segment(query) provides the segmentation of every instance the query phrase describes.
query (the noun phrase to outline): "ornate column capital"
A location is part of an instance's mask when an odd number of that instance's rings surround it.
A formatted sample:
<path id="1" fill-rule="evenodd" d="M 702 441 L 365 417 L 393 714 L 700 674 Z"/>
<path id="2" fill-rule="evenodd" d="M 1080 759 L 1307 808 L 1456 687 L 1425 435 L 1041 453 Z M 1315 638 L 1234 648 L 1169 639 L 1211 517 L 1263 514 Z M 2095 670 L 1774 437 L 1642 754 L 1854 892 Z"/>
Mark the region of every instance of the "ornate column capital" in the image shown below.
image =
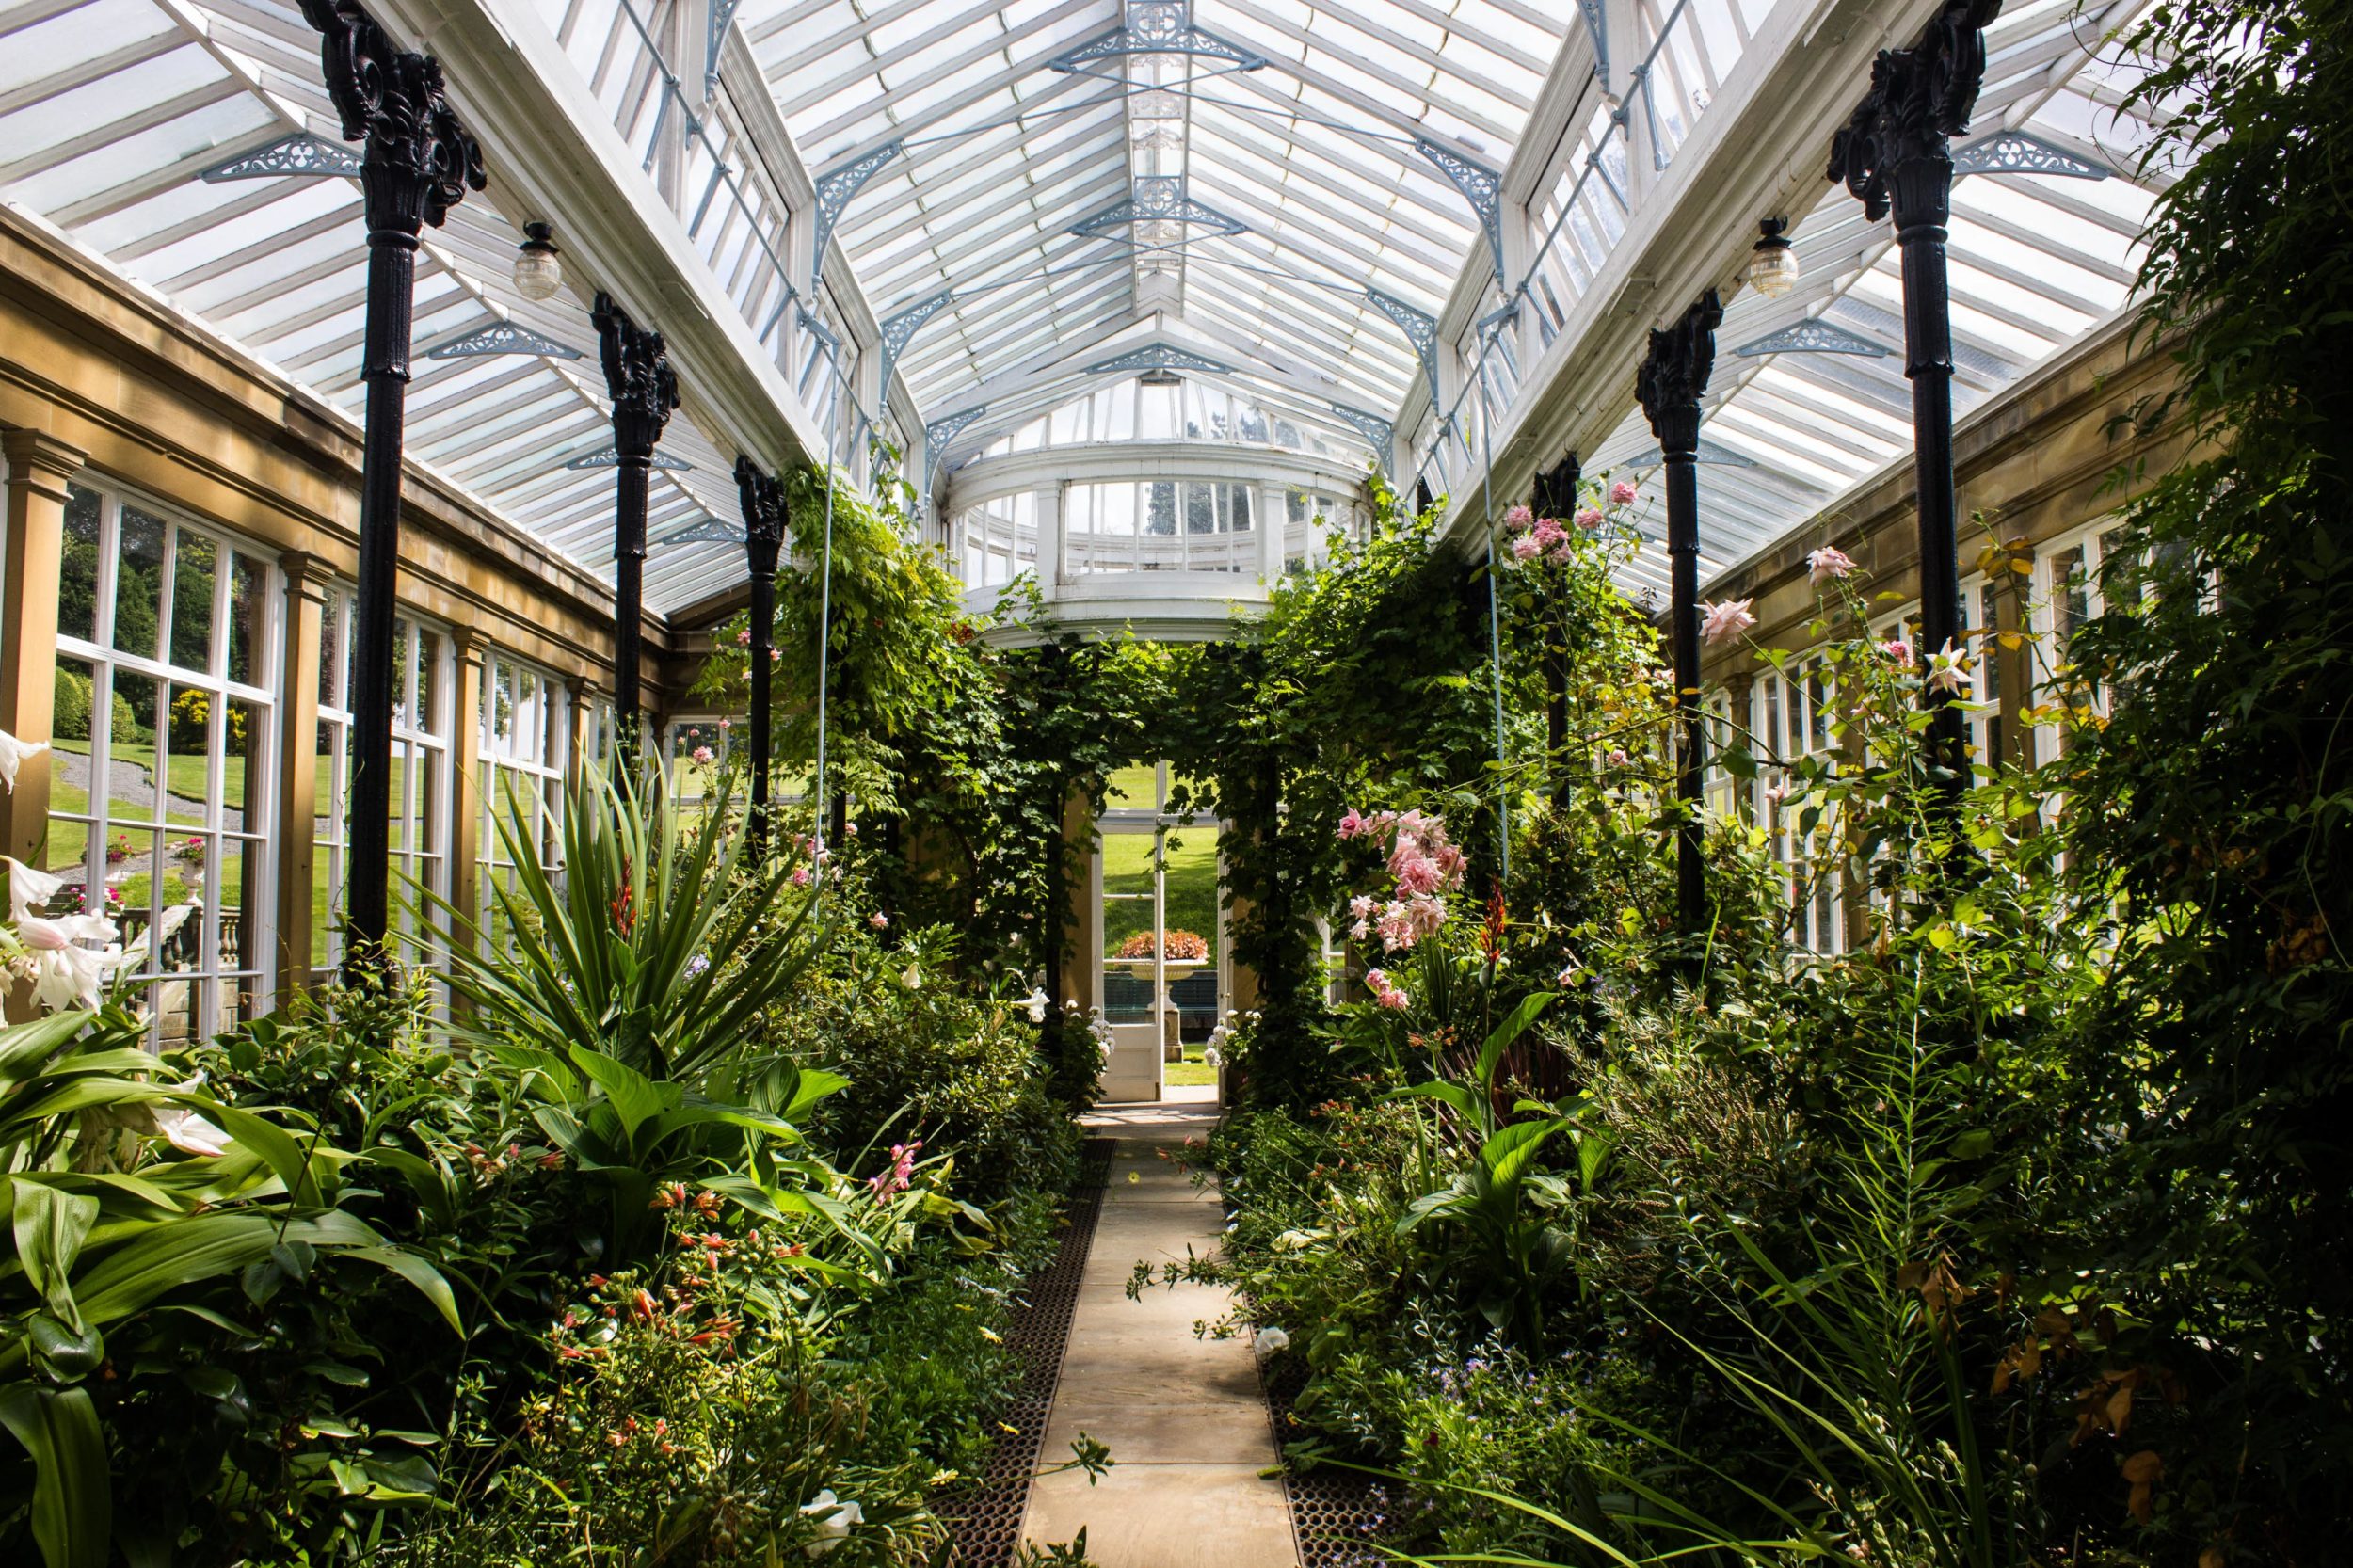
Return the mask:
<path id="1" fill-rule="evenodd" d="M 79 474 L 87 460 L 87 455 L 43 431 L 30 428 L 11 428 L 0 433 L 0 455 L 6 456 L 8 484 L 25 486 L 61 504 L 66 499 L 66 486 Z"/>
<path id="2" fill-rule="evenodd" d="M 416 235 L 424 224 L 439 226 L 468 189 L 482 190 L 487 179 L 479 148 L 448 104 L 439 61 L 419 53 L 399 50 L 355 0 L 300 0 L 305 19 L 323 35 L 322 60 L 326 86 L 338 113 L 345 141 L 364 141 L 361 179 L 369 230 Z"/>
<path id="3" fill-rule="evenodd" d="M 600 292 L 596 297 L 591 316 L 600 337 L 600 360 L 613 408 L 612 417 L 616 451 L 621 458 L 649 459 L 671 413 L 680 404 L 678 384 L 660 331 L 639 328 L 610 296 Z"/>
<path id="4" fill-rule="evenodd" d="M 773 578 L 776 571 L 789 516 L 785 482 L 761 471 L 749 456 L 739 456 L 735 470 L 744 527 L 749 570 L 755 577 Z"/>
<path id="5" fill-rule="evenodd" d="M 1709 289 L 1671 326 L 1650 331 L 1648 353 L 1638 374 L 1637 395 L 1666 457 L 1691 456 L 1697 450 L 1700 399 L 1712 374 L 1716 330 L 1724 316 L 1717 290 Z"/>
<path id="6" fill-rule="evenodd" d="M 1846 127 L 1834 134 L 1827 179 L 1846 185 L 1874 221 L 1887 216 L 1892 205 L 1910 208 L 1924 192 L 1908 187 L 1933 184 L 1940 201 L 1949 184 L 1948 138 L 1963 133 L 1973 113 L 1987 61 L 1982 30 L 2000 11 L 2001 0 L 1948 0 L 1911 49 L 1882 51 L 1875 61 L 1870 88 Z M 1939 180 L 1908 182 L 1900 178 L 1907 166 L 1925 162 L 1933 166 Z M 1897 211 L 1898 225 L 1906 222 L 1906 213 Z"/>

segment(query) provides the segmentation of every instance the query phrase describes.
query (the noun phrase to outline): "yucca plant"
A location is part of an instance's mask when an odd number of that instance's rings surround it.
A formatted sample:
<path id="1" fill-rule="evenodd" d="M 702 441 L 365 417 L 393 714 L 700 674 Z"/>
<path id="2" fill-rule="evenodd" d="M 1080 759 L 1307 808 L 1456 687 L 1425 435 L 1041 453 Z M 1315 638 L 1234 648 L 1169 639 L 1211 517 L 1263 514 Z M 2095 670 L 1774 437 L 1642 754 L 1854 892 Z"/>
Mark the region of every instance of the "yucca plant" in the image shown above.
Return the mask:
<path id="1" fill-rule="evenodd" d="M 492 928 L 427 893 L 459 935 L 451 953 L 451 986 L 472 1008 L 460 1031 L 484 1043 L 530 1046 L 560 1054 L 573 1046 L 585 1046 L 655 1080 L 696 1084 L 742 1063 L 764 1011 L 790 992 L 822 946 L 814 889 L 792 886 L 790 856 L 754 864 L 722 797 L 705 801 L 691 827 L 657 776 L 626 792 L 592 769 L 568 788 L 553 864 L 542 856 L 523 807 L 510 798 L 493 823 L 512 869 L 510 880 L 491 880 Z"/>
<path id="2" fill-rule="evenodd" d="M 789 856 L 753 864 L 723 796 L 706 800 L 691 826 L 654 776 L 626 792 L 592 772 L 569 790 L 556 866 L 543 863 L 524 813 L 511 799 L 495 824 L 513 866 L 512 885 L 493 884 L 498 941 L 444 903 L 463 936 L 452 951 L 451 986 L 469 1006 L 457 1032 L 519 1073 L 548 1138 L 610 1190 L 613 1261 L 639 1256 L 662 1232 L 653 1197 L 667 1183 L 693 1181 L 759 1212 L 821 1214 L 872 1261 L 880 1256 L 834 1196 L 835 1173 L 800 1151 L 796 1117 L 847 1082 L 836 1074 L 801 1068 L 759 1046 L 762 1014 L 788 995 L 824 944 L 813 891 L 795 885 Z"/>

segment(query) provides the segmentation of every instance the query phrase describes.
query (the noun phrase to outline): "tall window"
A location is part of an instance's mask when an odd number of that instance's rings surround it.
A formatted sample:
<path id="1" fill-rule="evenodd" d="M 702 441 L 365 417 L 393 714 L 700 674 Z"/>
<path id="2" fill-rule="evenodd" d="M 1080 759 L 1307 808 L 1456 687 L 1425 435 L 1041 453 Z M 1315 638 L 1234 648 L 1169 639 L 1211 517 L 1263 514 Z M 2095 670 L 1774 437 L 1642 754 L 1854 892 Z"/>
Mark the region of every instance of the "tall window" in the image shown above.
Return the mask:
<path id="1" fill-rule="evenodd" d="M 491 892 L 493 883 L 512 887 L 516 862 L 501 831 L 501 824 L 520 824 L 520 835 L 544 866 L 553 867 L 558 861 L 568 734 L 568 701 L 560 680 L 492 648 L 484 661 L 478 792 L 484 816 L 478 826 L 477 918 L 488 942 L 504 949 L 507 936 Z"/>
<path id="2" fill-rule="evenodd" d="M 210 1034 L 266 1009 L 274 764 L 275 570 L 264 556 L 109 488 L 71 485 L 65 515 L 54 716 L 56 760 L 45 864 L 69 881 L 49 913 L 106 910 L 140 960 L 128 970 L 162 1040 Z"/>
<path id="3" fill-rule="evenodd" d="M 399 616 L 394 622 L 394 693 L 389 833 L 395 929 L 411 943 L 432 946 L 433 934 L 420 918 L 421 888 L 445 894 L 450 787 L 447 643 L 441 632 Z M 351 782 L 351 668 L 357 616 L 353 589 L 337 584 L 323 612 L 312 818 L 315 843 L 311 901 L 312 954 L 324 974 L 341 964 L 343 937 L 339 917 L 348 868 L 347 806 Z"/>
<path id="4" fill-rule="evenodd" d="M 1839 856 L 1835 847 L 1835 824 L 1826 812 L 1811 832 L 1803 831 L 1801 798 L 1792 764 L 1807 757 L 1826 758 L 1833 752 L 1829 686 L 1819 659 L 1793 662 L 1785 670 L 1759 670 L 1752 693 L 1752 724 L 1762 751 L 1756 780 L 1755 821 L 1765 828 L 1791 914 L 1791 937 L 1798 945 L 1825 953 L 1841 951 Z"/>

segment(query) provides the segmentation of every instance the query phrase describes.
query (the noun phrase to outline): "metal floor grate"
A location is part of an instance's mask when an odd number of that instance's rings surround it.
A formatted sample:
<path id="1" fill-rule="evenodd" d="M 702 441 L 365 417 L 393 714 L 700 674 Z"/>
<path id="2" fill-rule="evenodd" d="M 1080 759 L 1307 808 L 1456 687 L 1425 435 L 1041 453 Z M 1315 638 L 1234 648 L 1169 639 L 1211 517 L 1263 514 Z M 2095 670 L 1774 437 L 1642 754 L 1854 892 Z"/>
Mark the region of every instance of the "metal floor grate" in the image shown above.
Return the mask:
<path id="1" fill-rule="evenodd" d="M 1386 1496 L 1374 1476 L 1327 1465 L 1304 1473 L 1287 1460 L 1282 1473 L 1303 1568 L 1377 1568 L 1396 1560 L 1374 1548 L 1378 1528 L 1386 1512 Z M 1260 1362 L 1260 1379 L 1279 1450 L 1305 1433 L 1294 1416 L 1294 1405 L 1307 1380 L 1308 1370 L 1302 1355 L 1289 1354 Z"/>
<path id="2" fill-rule="evenodd" d="M 1069 1197 L 1068 1219 L 1053 1261 L 1024 1283 L 1022 1301 L 1012 1312 L 1004 1338 L 1024 1366 L 1020 1388 L 1008 1405 L 988 1413 L 987 1419 L 1001 1425 L 977 1477 L 941 1497 L 937 1510 L 948 1526 L 954 1568 L 1003 1568 L 1016 1560 L 1031 1488 L 1107 1182 L 1115 1141 L 1091 1138 L 1083 1144 L 1080 1175 Z"/>

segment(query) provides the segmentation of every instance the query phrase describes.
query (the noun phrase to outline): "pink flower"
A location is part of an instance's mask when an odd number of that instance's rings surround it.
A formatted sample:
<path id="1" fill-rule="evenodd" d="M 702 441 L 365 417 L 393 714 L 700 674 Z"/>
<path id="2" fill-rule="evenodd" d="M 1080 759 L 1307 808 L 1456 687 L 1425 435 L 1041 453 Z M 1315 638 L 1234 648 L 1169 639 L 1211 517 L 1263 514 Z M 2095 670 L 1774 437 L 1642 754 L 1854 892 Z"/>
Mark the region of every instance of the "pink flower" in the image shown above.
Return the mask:
<path id="1" fill-rule="evenodd" d="M 714 754 L 709 745 L 702 745 L 695 748 L 691 755 L 692 760 L 698 764 L 707 765 L 714 761 Z"/>
<path id="2" fill-rule="evenodd" d="M 1572 965 L 1562 968 L 1556 977 L 1556 984 L 1563 988 L 1574 986 L 1577 982 L 1578 970 Z"/>
<path id="3" fill-rule="evenodd" d="M 1371 929 L 1369 920 L 1360 918 L 1354 920 L 1348 929 L 1352 939 L 1362 942 L 1369 936 Z"/>
<path id="4" fill-rule="evenodd" d="M 1897 664 L 1908 665 L 1913 662 L 1913 649 L 1908 639 L 1898 636 L 1879 645 L 1881 652 Z"/>
<path id="5" fill-rule="evenodd" d="M 747 627 L 738 632 L 737 640 L 740 646 L 748 647 L 751 641 L 751 630 Z"/>
<path id="6" fill-rule="evenodd" d="M 1788 798 L 1790 788 L 1786 783 L 1779 783 L 1767 788 L 1763 792 L 1764 799 L 1769 805 L 1778 806 Z"/>
<path id="7" fill-rule="evenodd" d="M 1547 518 L 1537 522 L 1530 536 L 1540 548 L 1549 549 L 1562 543 L 1568 536 L 1558 520 Z"/>
<path id="8" fill-rule="evenodd" d="M 1407 905 L 1401 901 L 1391 901 L 1383 910 L 1377 924 L 1380 938 L 1385 948 L 1392 952 L 1408 952 L 1418 938 L 1407 913 Z"/>
<path id="9" fill-rule="evenodd" d="M 1365 976 L 1365 982 L 1369 989 L 1378 992 L 1388 989 L 1390 984 L 1389 978 L 1385 969 L 1376 968 L 1368 970 Z"/>
<path id="10" fill-rule="evenodd" d="M 1441 872 L 1435 857 L 1417 852 L 1407 853 L 1401 846 L 1400 853 L 1392 861 L 1390 868 L 1401 891 L 1410 895 L 1427 895 L 1435 891 L 1440 883 Z"/>
<path id="11" fill-rule="evenodd" d="M 798 887 L 807 887 L 810 880 L 810 872 L 808 866 L 795 868 L 790 878 L 792 885 Z"/>
<path id="12" fill-rule="evenodd" d="M 1465 869 L 1466 857 L 1459 848 L 1449 843 L 1443 843 L 1436 847 L 1433 855 L 1439 869 L 1441 888 L 1451 889 L 1460 886 Z"/>
<path id="13" fill-rule="evenodd" d="M 1405 992 L 1395 986 L 1385 971 L 1378 968 L 1367 971 L 1365 983 L 1379 1006 L 1391 1010 L 1401 1010 L 1407 1006 L 1409 1000 Z"/>
<path id="14" fill-rule="evenodd" d="M 889 924 L 888 917 L 881 911 L 877 911 L 869 917 L 869 925 L 877 930 L 886 929 Z"/>
<path id="15" fill-rule="evenodd" d="M 1378 993 L 1376 1000 L 1379 1006 L 1388 1010 L 1402 1010 L 1408 1006 L 1410 999 L 1402 989 L 1393 988 Z"/>
<path id="16" fill-rule="evenodd" d="M 1364 835 L 1368 830 L 1366 821 L 1355 809 L 1350 808 L 1337 825 L 1337 838 L 1343 841 Z"/>
<path id="17" fill-rule="evenodd" d="M 1514 531 L 1528 529 L 1534 520 L 1531 508 L 1526 504 L 1515 504 L 1508 509 L 1504 519 L 1506 526 Z"/>
<path id="18" fill-rule="evenodd" d="M 781 656 L 781 648 L 770 648 L 770 657 L 772 664 L 780 662 Z"/>
<path id="19" fill-rule="evenodd" d="M 877 1200 L 908 1189 L 917 1153 L 923 1146 L 920 1139 L 910 1144 L 891 1146 L 891 1163 L 866 1182 Z"/>
<path id="20" fill-rule="evenodd" d="M 1704 616 L 1702 628 L 1702 638 L 1711 646 L 1721 645 L 1757 624 L 1752 610 L 1753 600 L 1744 599 L 1702 606 Z"/>
<path id="21" fill-rule="evenodd" d="M 1597 508 L 1589 506 L 1578 510 L 1575 516 L 1574 521 L 1578 528 L 1589 532 L 1598 528 L 1603 520 L 1603 513 Z"/>
<path id="22" fill-rule="evenodd" d="M 1628 753 L 1622 748 L 1614 748 L 1608 753 L 1606 760 L 1611 767 L 1625 767 L 1631 761 Z"/>
<path id="23" fill-rule="evenodd" d="M 731 722 L 728 717 L 723 716 L 717 721 L 719 728 L 725 731 L 731 729 Z"/>
<path id="24" fill-rule="evenodd" d="M 1353 897 L 1349 901 L 1349 909 L 1352 916 L 1360 920 L 1369 918 L 1372 913 L 1375 902 L 1369 894 L 1361 894 Z"/>
<path id="25" fill-rule="evenodd" d="M 1433 934 L 1443 923 L 1446 917 L 1446 907 L 1442 900 L 1431 895 L 1417 895 L 1406 901 L 1405 915 L 1417 938 Z"/>
<path id="26" fill-rule="evenodd" d="M 1523 534 L 1512 540 L 1510 547 L 1511 554 L 1519 562 L 1526 562 L 1540 554 L 1543 548 L 1532 535 Z"/>
<path id="27" fill-rule="evenodd" d="M 1609 493 L 1609 503 L 1614 505 L 1624 505 L 1631 503 L 1637 499 L 1638 488 L 1631 481 L 1620 480 L 1613 483 Z"/>
<path id="28" fill-rule="evenodd" d="M 1817 588 L 1832 581 L 1845 578 L 1854 570 L 1856 564 L 1841 551 L 1833 546 L 1825 546 L 1811 552 L 1808 557 L 1810 583 Z"/>

